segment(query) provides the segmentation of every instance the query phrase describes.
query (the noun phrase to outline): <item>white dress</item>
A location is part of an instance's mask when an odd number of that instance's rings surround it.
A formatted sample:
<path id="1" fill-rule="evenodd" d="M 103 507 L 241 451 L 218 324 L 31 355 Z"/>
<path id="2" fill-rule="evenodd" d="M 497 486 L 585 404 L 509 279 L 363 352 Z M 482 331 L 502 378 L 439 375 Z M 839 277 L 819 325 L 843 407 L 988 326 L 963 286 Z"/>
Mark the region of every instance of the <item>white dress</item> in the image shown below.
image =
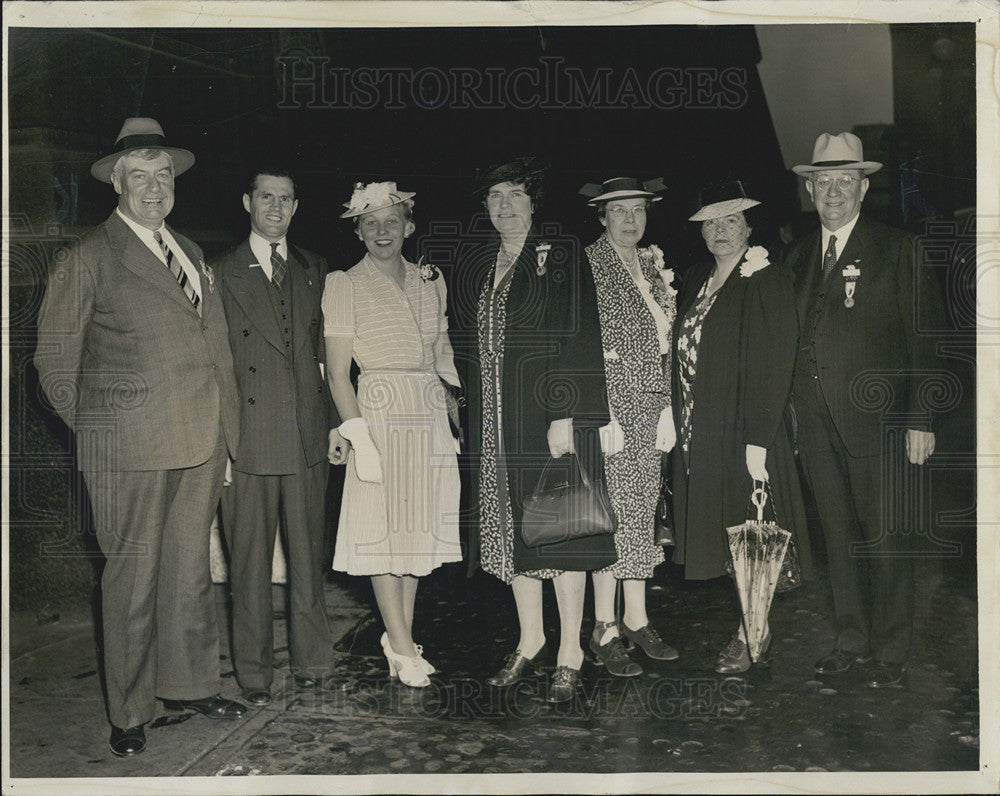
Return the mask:
<path id="1" fill-rule="evenodd" d="M 425 575 L 443 563 L 462 560 L 459 536 L 459 507 L 460 485 L 455 444 L 449 426 L 442 378 L 455 385 L 459 383 L 447 331 L 445 286 L 442 278 L 423 282 L 415 265 L 405 261 L 405 286 L 403 291 L 366 256 L 352 269 L 328 274 L 322 300 L 326 336 L 350 336 L 353 340 L 353 357 L 359 366 L 358 405 L 380 455 L 384 481 L 376 484 L 358 479 L 352 451 L 349 457 L 332 568 L 354 575 Z"/>

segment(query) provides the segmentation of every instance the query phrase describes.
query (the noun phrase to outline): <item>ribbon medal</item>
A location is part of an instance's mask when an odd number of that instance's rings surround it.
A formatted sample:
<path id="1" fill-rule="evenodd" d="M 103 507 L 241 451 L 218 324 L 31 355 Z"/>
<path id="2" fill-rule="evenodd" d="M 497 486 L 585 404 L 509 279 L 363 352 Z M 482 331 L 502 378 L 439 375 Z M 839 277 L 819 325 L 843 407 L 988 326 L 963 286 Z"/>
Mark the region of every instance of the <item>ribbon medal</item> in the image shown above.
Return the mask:
<path id="1" fill-rule="evenodd" d="M 549 253 L 551 249 L 551 244 L 542 242 L 536 246 L 536 251 L 537 265 L 536 272 L 538 276 L 543 276 L 546 272 L 545 264 Z"/>
<path id="2" fill-rule="evenodd" d="M 842 270 L 842 275 L 845 281 L 845 294 L 844 307 L 852 308 L 856 302 L 854 298 L 857 280 L 861 275 L 860 269 L 856 267 L 860 261 L 856 261 Z"/>

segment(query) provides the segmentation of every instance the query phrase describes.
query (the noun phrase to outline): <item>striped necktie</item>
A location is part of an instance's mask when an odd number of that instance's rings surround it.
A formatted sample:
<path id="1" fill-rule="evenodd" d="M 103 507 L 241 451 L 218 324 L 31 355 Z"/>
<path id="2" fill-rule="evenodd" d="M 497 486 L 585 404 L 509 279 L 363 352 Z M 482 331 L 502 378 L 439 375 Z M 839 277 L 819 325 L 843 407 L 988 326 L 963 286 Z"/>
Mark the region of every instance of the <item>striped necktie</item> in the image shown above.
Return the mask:
<path id="1" fill-rule="evenodd" d="M 154 231 L 154 238 L 159 245 L 164 255 L 168 269 L 177 281 L 185 295 L 200 314 L 200 298 L 193 286 L 189 281 L 187 275 L 184 270 L 174 257 L 171 250 L 159 231 Z"/>
<path id="2" fill-rule="evenodd" d="M 278 251 L 278 243 L 271 242 L 271 256 L 270 260 L 272 268 L 272 281 L 276 288 L 280 289 L 287 270 L 286 263 Z"/>

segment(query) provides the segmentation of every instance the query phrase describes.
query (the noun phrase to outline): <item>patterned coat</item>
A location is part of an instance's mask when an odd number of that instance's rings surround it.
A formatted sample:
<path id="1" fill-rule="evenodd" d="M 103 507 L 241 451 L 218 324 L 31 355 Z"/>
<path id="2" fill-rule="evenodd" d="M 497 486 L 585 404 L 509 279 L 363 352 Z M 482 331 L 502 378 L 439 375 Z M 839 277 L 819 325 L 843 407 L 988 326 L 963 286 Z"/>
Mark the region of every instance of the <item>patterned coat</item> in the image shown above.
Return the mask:
<path id="1" fill-rule="evenodd" d="M 649 578 L 655 566 L 664 560 L 663 548 L 653 543 L 653 521 L 659 490 L 662 453 L 655 447 L 657 424 L 661 413 L 670 403 L 669 371 L 665 372 L 655 320 L 639 288 L 604 234 L 586 250 L 597 292 L 606 380 L 612 414 L 622 426 L 625 442 L 623 451 L 605 459 L 609 495 L 618 520 L 615 537 L 619 561 L 608 569 L 619 578 Z M 675 313 L 674 295 L 667 291 L 650 257 L 640 256 L 639 261 L 653 297 L 672 326 Z"/>

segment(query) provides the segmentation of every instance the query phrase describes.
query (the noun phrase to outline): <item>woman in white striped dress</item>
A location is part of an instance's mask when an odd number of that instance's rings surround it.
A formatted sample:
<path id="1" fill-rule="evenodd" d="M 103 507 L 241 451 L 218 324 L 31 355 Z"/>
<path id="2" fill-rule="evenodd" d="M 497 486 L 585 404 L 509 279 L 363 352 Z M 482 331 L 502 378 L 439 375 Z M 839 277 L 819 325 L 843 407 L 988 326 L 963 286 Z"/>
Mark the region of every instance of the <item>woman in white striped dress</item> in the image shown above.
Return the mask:
<path id="1" fill-rule="evenodd" d="M 386 631 L 381 639 L 391 675 L 416 688 L 429 685 L 428 675 L 435 671 L 411 636 L 417 579 L 444 563 L 462 560 L 458 528 L 460 488 L 456 443 L 449 424 L 445 383 L 459 385 L 447 332 L 445 286 L 436 269 L 417 266 L 402 258 L 402 243 L 415 229 L 412 219 L 413 193 L 398 191 L 392 181 L 357 186 L 342 218 L 356 218 L 356 231 L 369 253 L 350 270 L 328 274 L 323 299 L 328 378 L 336 406 L 344 421 L 339 431 L 351 444 L 332 568 L 354 575 L 370 576 Z M 361 370 L 356 394 L 349 378 L 352 358 Z"/>

